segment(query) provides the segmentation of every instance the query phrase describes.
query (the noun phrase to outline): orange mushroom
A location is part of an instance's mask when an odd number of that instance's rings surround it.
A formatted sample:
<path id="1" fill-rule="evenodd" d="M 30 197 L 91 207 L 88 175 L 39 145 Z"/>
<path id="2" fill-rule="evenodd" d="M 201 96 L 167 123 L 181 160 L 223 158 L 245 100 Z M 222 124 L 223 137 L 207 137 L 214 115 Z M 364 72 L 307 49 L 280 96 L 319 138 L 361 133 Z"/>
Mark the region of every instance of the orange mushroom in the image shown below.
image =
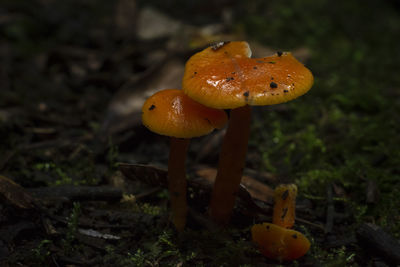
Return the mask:
<path id="1" fill-rule="evenodd" d="M 313 84 L 313 77 L 310 71 L 306 68 L 289 53 L 279 52 L 272 56 L 256 59 L 250 58 L 251 51 L 247 42 L 221 42 L 202 51 L 192 56 L 186 64 L 182 86 L 185 93 L 194 100 L 206 106 L 222 109 L 231 109 L 229 125 L 223 142 L 219 160 L 218 172 L 215 182 L 210 205 L 210 214 L 213 219 L 222 225 L 228 223 L 234 206 L 244 167 L 250 130 L 251 112 L 250 105 L 271 105 L 286 102 L 296 98 L 307 92 Z"/>
<path id="2" fill-rule="evenodd" d="M 305 255 L 310 247 L 310 241 L 301 233 L 297 231 L 285 228 L 274 224 L 269 223 L 255 224 L 251 229 L 252 239 L 258 246 L 261 253 L 268 258 L 280 261 L 289 261 L 297 259 Z"/>
<path id="3" fill-rule="evenodd" d="M 297 186 L 294 184 L 281 184 L 275 188 L 274 195 L 274 199 L 273 218 L 272 222 L 275 224 L 285 228 L 292 228 L 295 222 L 295 207 L 297 192 Z"/>
<path id="4" fill-rule="evenodd" d="M 221 128 L 227 123 L 227 117 L 225 111 L 206 107 L 196 102 L 184 94 L 181 90 L 173 89 L 167 89 L 156 93 L 146 100 L 142 109 L 142 122 L 148 129 L 159 134 L 171 137 L 170 151 L 168 165 L 168 187 L 170 195 L 172 222 L 178 231 L 183 231 L 186 223 L 187 206 L 186 191 L 185 159 L 190 138 L 205 135 L 217 128 Z"/>

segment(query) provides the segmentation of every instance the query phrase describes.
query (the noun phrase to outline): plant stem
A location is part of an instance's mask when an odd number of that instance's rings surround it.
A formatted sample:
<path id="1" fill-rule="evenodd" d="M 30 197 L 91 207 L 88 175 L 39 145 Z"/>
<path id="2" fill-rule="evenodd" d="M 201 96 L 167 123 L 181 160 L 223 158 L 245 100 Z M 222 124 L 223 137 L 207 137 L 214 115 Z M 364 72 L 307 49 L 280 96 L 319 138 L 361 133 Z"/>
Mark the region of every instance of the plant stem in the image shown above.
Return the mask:
<path id="1" fill-rule="evenodd" d="M 223 225 L 228 224 L 234 206 L 242 175 L 245 164 L 248 142 L 250 131 L 251 113 L 251 109 L 248 105 L 231 110 L 229 124 L 223 142 L 220 154 L 218 170 L 211 199 L 210 210 L 210 215 L 218 224 Z"/>
<path id="2" fill-rule="evenodd" d="M 179 232 L 182 232 L 184 228 L 186 223 L 187 207 L 187 186 L 185 164 L 187 150 L 191 139 L 183 139 L 171 137 L 169 158 L 168 165 L 168 187 L 170 196 L 171 210 L 171 219 L 174 225 Z"/>

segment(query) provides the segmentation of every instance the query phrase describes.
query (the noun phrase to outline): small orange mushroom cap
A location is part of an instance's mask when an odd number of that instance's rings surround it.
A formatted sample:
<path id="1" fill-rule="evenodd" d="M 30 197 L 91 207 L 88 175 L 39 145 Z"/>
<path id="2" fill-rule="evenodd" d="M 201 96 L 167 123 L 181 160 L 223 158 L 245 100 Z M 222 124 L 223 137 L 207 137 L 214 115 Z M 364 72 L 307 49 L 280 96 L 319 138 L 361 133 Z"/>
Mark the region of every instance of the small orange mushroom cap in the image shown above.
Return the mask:
<path id="1" fill-rule="evenodd" d="M 184 92 L 189 96 L 200 103 L 213 108 L 230 109 L 248 105 L 268 105 L 277 104 L 289 101 L 302 95 L 310 89 L 313 83 L 313 76 L 309 70 L 301 63 L 294 58 L 291 53 L 287 52 L 283 53 L 279 52 L 272 56 L 261 58 L 250 58 L 251 51 L 247 42 L 228 42 L 209 47 L 194 55 L 187 61 L 182 85 Z"/>
<path id="2" fill-rule="evenodd" d="M 156 93 L 146 100 L 142 108 L 142 121 L 145 126 L 152 131 L 162 135 L 180 138 L 189 138 L 196 137 L 208 134 L 216 128 L 222 128 L 227 122 L 227 114 L 222 110 L 207 107 L 196 102 L 184 94 L 182 90 L 174 89 L 166 89 Z"/>
<path id="3" fill-rule="evenodd" d="M 289 229 L 284 228 L 274 224 L 268 223 L 263 223 L 254 225 L 251 230 L 252 238 L 253 242 L 257 244 L 261 253 L 265 256 L 271 259 L 282 261 L 289 261 L 297 259 L 305 255 L 310 247 L 310 243 L 308 239 L 301 233 L 297 231 Z"/>

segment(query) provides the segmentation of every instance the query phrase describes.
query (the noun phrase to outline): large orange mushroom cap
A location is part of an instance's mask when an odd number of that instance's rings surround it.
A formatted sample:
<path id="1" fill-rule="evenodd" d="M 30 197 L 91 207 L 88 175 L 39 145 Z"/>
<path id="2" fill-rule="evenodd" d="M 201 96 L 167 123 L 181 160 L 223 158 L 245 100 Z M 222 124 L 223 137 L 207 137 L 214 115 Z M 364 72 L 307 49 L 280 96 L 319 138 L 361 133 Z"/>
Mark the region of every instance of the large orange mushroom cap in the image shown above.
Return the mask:
<path id="1" fill-rule="evenodd" d="M 208 134 L 216 128 L 222 128 L 227 122 L 227 114 L 222 110 L 207 107 L 196 102 L 184 94 L 181 90 L 173 89 L 166 89 L 156 93 L 146 100 L 142 109 L 142 121 L 145 126 L 152 131 L 162 135 L 180 138 L 189 138 L 196 137 Z"/>
<path id="2" fill-rule="evenodd" d="M 255 224 L 251 229 L 252 239 L 258 246 L 261 253 L 268 258 L 277 260 L 282 261 L 288 261 L 298 259 L 306 254 L 310 247 L 310 243 L 308 239 L 301 233 L 297 231 L 289 229 L 284 228 L 274 224 L 269 223 Z"/>
<path id="3" fill-rule="evenodd" d="M 307 92 L 311 87 L 313 83 L 313 77 L 310 71 L 301 63 L 294 58 L 291 53 L 286 53 L 279 52 L 272 56 L 261 58 L 250 58 L 251 52 L 249 45 L 245 42 L 231 42 L 227 43 L 222 43 L 210 47 L 196 54 L 189 59 L 186 64 L 182 87 L 185 93 L 198 102 L 210 107 L 217 108 L 230 109 L 248 105 L 271 105 L 286 102 L 296 98 Z"/>

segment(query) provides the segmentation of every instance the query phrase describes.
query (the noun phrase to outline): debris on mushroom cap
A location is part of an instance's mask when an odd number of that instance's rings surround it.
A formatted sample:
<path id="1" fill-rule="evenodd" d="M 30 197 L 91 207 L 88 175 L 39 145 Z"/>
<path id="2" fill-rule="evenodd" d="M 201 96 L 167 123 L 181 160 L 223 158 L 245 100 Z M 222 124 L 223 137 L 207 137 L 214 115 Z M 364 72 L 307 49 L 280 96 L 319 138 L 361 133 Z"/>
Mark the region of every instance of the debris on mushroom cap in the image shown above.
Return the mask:
<path id="1" fill-rule="evenodd" d="M 227 122 L 227 114 L 222 110 L 210 108 L 200 104 L 191 99 L 182 92 L 182 90 L 172 89 L 166 89 L 156 93 L 146 100 L 142 109 L 142 121 L 145 126 L 152 131 L 162 135 L 170 136 L 180 138 L 189 138 L 201 136 L 209 133 L 216 128 L 222 128 Z"/>
<path id="2" fill-rule="evenodd" d="M 297 186 L 294 184 L 281 184 L 275 188 L 274 193 L 274 199 L 273 218 L 272 222 L 277 225 L 281 226 L 285 228 L 292 228 L 295 222 L 295 207 L 297 192 Z"/>
<path id="3" fill-rule="evenodd" d="M 230 109 L 246 105 L 271 105 L 286 102 L 296 98 L 307 92 L 311 87 L 313 83 L 313 77 L 310 71 L 301 63 L 294 58 L 290 52 L 280 52 L 272 56 L 261 58 L 250 58 L 251 50 L 246 42 L 230 42 L 223 44 L 216 49 L 210 47 L 192 56 L 186 64 L 183 82 L 183 89 L 185 93 L 195 100 L 207 106 L 218 108 Z"/>
<path id="4" fill-rule="evenodd" d="M 261 253 L 268 258 L 277 260 L 282 261 L 288 261 L 298 259 L 306 254 L 310 247 L 310 243 L 308 239 L 301 233 L 297 231 L 289 229 L 284 228 L 274 224 L 269 223 L 255 224 L 251 229 L 252 239 L 258 246 Z"/>

